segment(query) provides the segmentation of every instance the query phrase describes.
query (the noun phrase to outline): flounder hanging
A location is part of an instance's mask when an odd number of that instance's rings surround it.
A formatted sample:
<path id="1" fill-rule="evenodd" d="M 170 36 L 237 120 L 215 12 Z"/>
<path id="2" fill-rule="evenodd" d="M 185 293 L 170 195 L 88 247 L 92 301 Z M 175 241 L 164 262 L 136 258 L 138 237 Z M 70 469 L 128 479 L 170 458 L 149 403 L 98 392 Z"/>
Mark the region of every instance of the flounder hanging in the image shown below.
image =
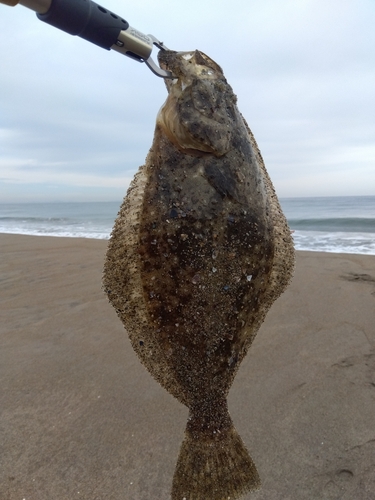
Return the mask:
<path id="1" fill-rule="evenodd" d="M 172 500 L 228 500 L 259 487 L 260 481 L 257 470 L 233 424 L 228 411 L 227 396 L 236 373 L 271 305 L 285 289 L 291 277 L 294 263 L 294 253 L 291 235 L 252 133 L 237 108 L 236 99 L 219 66 L 200 51 L 182 53 L 162 50 L 159 55 L 160 65 L 175 75 L 176 79 L 167 81 L 168 97 L 158 116 L 153 143 L 144 166 L 140 168 L 130 186 L 119 213 L 110 238 L 104 270 L 104 286 L 109 299 L 127 330 L 133 347 L 142 362 L 159 383 L 189 409 L 189 417 L 173 480 Z"/>

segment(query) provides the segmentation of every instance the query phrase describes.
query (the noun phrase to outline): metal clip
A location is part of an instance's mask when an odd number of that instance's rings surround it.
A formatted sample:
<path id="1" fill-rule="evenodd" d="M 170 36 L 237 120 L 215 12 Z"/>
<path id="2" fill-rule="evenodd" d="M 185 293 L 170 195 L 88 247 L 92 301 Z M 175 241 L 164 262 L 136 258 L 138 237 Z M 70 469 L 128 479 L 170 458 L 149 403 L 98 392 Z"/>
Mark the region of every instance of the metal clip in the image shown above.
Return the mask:
<path id="1" fill-rule="evenodd" d="M 111 48 L 116 51 L 121 53 L 139 62 L 144 62 L 155 75 L 164 78 L 174 78 L 171 72 L 160 68 L 151 57 L 151 54 L 154 44 L 161 50 L 169 50 L 165 45 L 152 35 L 146 35 L 130 26 L 126 30 L 122 30 L 119 34 L 116 43 Z"/>
<path id="2" fill-rule="evenodd" d="M 171 79 L 175 78 L 171 72 L 170 71 L 161 69 L 154 61 L 150 55 L 145 61 L 146 64 L 149 68 L 155 75 L 163 78 L 167 78 Z M 153 44 L 161 50 L 169 50 L 164 44 L 164 43 L 159 41 L 157 38 L 150 34 L 147 36 L 151 39 Z"/>

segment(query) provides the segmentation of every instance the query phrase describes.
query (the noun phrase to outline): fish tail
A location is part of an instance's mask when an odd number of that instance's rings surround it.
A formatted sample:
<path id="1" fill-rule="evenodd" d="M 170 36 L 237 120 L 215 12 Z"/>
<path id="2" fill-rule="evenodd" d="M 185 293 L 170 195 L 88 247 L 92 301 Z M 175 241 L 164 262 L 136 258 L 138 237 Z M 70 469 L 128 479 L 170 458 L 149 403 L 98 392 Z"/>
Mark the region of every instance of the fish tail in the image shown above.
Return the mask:
<path id="1" fill-rule="evenodd" d="M 221 430 L 194 425 L 198 419 L 190 417 L 185 433 L 185 437 L 181 447 L 174 475 L 171 496 L 172 500 L 219 500 L 236 499 L 247 492 L 260 488 L 260 479 L 254 463 L 227 413 L 226 424 Z"/>

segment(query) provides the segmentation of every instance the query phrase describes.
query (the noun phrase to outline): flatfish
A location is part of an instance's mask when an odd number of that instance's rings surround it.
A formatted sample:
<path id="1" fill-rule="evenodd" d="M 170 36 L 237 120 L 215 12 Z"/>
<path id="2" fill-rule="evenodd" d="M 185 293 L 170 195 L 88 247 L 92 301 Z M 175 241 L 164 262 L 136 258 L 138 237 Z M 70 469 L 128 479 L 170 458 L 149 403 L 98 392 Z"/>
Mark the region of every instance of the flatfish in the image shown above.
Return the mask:
<path id="1" fill-rule="evenodd" d="M 159 64 L 177 77 L 167 82 L 168 98 L 158 114 L 153 143 L 144 166 L 140 167 L 129 188 L 111 233 L 104 269 L 103 285 L 109 299 L 127 330 L 132 346 L 143 364 L 161 385 L 189 409 L 189 417 L 173 480 L 172 500 L 223 500 L 239 498 L 243 493 L 259 488 L 260 480 L 256 468 L 233 424 L 227 407 L 227 396 L 237 371 L 270 307 L 287 286 L 293 272 L 294 252 L 291 234 L 252 133 L 237 108 L 236 98 L 220 67 L 204 53 L 197 50 L 190 52 L 160 51 Z"/>

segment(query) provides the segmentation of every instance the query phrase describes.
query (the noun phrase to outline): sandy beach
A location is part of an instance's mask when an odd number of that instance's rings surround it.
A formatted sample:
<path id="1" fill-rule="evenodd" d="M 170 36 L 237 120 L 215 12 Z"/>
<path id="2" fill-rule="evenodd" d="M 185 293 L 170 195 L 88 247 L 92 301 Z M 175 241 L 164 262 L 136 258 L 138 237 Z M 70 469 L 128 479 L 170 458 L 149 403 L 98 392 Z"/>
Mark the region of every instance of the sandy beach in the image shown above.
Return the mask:
<path id="1" fill-rule="evenodd" d="M 168 500 L 175 465 L 187 418 L 187 410 L 155 382 L 133 353 L 125 331 L 101 289 L 101 275 L 107 242 L 102 240 L 42 237 L 0 234 L 1 323 L 0 330 L 0 500 Z M 230 393 L 229 406 L 233 420 L 258 468 L 263 484 L 261 491 L 246 495 L 243 500 L 375 500 L 375 256 L 298 252 L 294 279 L 286 293 L 275 303 L 240 369 Z"/>

